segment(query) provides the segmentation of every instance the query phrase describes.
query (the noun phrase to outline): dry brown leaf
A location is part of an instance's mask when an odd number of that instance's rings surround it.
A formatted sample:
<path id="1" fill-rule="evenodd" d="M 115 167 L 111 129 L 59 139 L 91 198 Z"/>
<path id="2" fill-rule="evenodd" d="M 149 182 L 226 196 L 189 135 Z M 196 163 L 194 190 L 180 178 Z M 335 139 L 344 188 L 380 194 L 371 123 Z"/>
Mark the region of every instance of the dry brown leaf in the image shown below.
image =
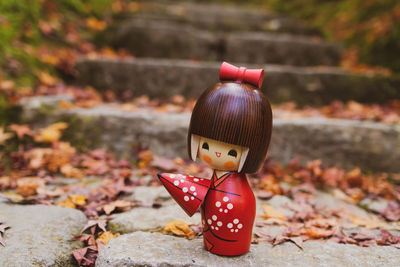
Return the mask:
<path id="1" fill-rule="evenodd" d="M 14 131 L 19 139 L 24 139 L 22 138 L 26 135 L 30 136 L 32 135 L 32 131 L 30 130 L 30 126 L 28 125 L 23 125 L 11 124 L 9 127 L 10 129 Z"/>
<path id="2" fill-rule="evenodd" d="M 283 191 L 279 183 L 275 177 L 273 176 L 275 175 L 268 174 L 266 175 L 264 175 L 261 179 L 260 188 L 267 192 L 271 192 L 273 195 L 282 194 L 283 192 Z"/>
<path id="3" fill-rule="evenodd" d="M 123 210 L 131 207 L 132 203 L 129 201 L 121 200 L 117 200 L 103 206 L 103 208 L 104 212 L 108 215 L 112 213 L 113 211 L 117 209 L 121 209 Z"/>
<path id="4" fill-rule="evenodd" d="M 263 206 L 264 214 L 260 216 L 267 219 L 272 218 L 282 220 L 286 220 L 286 218 L 284 216 L 284 210 L 282 209 L 277 210 L 272 207 L 272 206 L 266 204 L 264 205 Z"/>
<path id="5" fill-rule="evenodd" d="M 74 167 L 70 164 L 65 164 L 61 166 L 60 171 L 61 173 L 67 177 L 72 178 L 82 178 L 84 177 L 84 173 L 79 169 Z"/>
<path id="6" fill-rule="evenodd" d="M 43 179 L 38 177 L 24 177 L 26 178 L 21 178 L 17 180 L 17 193 L 25 197 L 34 195 L 36 194 L 38 189 L 44 187 L 45 183 Z"/>
<path id="7" fill-rule="evenodd" d="M 303 230 L 303 234 L 307 235 L 309 237 L 314 239 L 325 238 L 331 236 L 335 233 L 335 230 L 333 229 L 328 229 L 316 227 L 308 227 Z"/>
<path id="8" fill-rule="evenodd" d="M 147 167 L 151 163 L 153 159 L 153 155 L 151 151 L 147 150 L 143 150 L 145 151 L 141 151 L 138 155 L 139 161 L 140 159 L 138 166 L 140 167 L 138 168 L 143 168 Z"/>
<path id="9" fill-rule="evenodd" d="M 165 227 L 162 234 L 172 233 L 175 235 L 182 237 L 186 237 L 190 239 L 194 238 L 195 236 L 194 232 L 191 229 L 188 224 L 182 221 L 175 221 L 168 223 Z"/>

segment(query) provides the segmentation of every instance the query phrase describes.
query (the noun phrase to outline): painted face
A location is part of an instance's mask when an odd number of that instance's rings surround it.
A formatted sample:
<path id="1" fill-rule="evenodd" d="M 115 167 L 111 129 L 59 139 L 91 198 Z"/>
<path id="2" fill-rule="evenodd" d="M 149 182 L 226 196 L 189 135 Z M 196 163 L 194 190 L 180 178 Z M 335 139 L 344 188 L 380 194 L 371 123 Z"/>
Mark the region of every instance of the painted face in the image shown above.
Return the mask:
<path id="1" fill-rule="evenodd" d="M 202 137 L 200 139 L 198 151 L 198 156 L 202 161 L 206 163 L 212 168 L 217 170 L 228 171 L 237 171 L 239 167 L 239 163 L 241 158 L 244 147 L 239 146 L 226 143 Z"/>

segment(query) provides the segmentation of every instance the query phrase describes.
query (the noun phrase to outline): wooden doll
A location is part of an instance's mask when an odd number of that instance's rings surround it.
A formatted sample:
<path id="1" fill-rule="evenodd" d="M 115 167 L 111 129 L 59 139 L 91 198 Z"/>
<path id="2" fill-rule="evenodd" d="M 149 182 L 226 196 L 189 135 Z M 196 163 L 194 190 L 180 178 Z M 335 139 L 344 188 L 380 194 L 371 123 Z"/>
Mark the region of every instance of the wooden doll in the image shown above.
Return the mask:
<path id="1" fill-rule="evenodd" d="M 220 75 L 220 82 L 209 88 L 201 95 L 196 104 L 192 113 L 188 135 L 188 147 L 189 157 L 193 160 L 199 158 L 211 167 L 214 171 L 211 180 L 181 174 L 163 173 L 158 175 L 160 180 L 179 205 L 191 216 L 200 208 L 202 220 L 204 248 L 214 254 L 229 256 L 241 255 L 249 251 L 256 208 L 255 198 L 245 173 L 253 173 L 257 171 L 265 159 L 270 139 L 272 126 L 272 114 L 270 105 L 266 98 L 257 88 L 260 88 L 263 80 L 263 70 L 248 70 L 243 67 L 238 68 L 225 62 L 221 64 Z"/>

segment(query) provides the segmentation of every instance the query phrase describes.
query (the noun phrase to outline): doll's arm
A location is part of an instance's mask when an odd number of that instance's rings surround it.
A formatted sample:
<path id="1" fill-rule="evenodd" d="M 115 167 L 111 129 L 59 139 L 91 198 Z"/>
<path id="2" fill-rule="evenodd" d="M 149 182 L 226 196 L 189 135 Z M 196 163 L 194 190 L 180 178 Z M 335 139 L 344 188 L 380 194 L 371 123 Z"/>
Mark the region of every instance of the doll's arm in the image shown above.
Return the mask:
<path id="1" fill-rule="evenodd" d="M 206 179 L 185 175 L 181 174 L 169 173 L 162 173 L 157 175 L 164 186 L 175 200 L 183 209 L 190 217 L 198 210 L 206 195 L 208 191 L 211 181 Z"/>

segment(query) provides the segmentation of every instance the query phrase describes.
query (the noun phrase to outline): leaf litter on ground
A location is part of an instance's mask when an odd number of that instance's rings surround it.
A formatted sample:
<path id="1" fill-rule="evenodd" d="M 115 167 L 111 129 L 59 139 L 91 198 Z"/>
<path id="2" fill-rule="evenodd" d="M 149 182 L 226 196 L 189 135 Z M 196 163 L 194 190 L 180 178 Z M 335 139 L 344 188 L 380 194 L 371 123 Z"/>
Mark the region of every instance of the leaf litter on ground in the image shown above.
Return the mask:
<path id="1" fill-rule="evenodd" d="M 0 167 L 0 191 L 11 202 L 23 204 L 35 204 L 58 205 L 78 209 L 85 213 L 89 220 L 78 239 L 86 245 L 72 254 L 80 266 L 93 266 L 99 250 L 111 239 L 120 235 L 107 230 L 107 219 L 110 215 L 144 205 L 129 198 L 136 186 L 161 186 L 155 175 L 162 171 L 187 173 L 201 177 L 208 177 L 212 174 L 206 166 L 180 158 L 167 158 L 156 155 L 145 148 L 132 147 L 133 160 L 116 159 L 115 155 L 102 149 L 98 149 L 79 152 L 69 142 L 63 141 L 62 136 L 69 124 L 60 122 L 35 130 L 26 125 L 15 125 L 3 128 L 3 148 Z M 400 180 L 398 175 L 385 173 L 365 174 L 358 168 L 346 170 L 330 166 L 324 166 L 320 160 L 314 160 L 302 165 L 299 159 L 293 159 L 287 167 L 268 159 L 259 173 L 249 177 L 255 192 L 261 201 L 266 201 L 263 214 L 257 218 L 254 242 L 269 242 L 275 246 L 285 242 L 292 242 L 300 248 L 308 240 L 328 240 L 341 243 L 356 244 L 361 246 L 388 245 L 399 248 L 400 239 L 397 233 L 400 229 L 399 220 Z M 164 228 L 164 233 L 190 238 L 201 237 L 201 225 L 187 224 L 183 222 L 172 222 Z M 318 193 L 323 191 L 328 192 L 335 199 L 347 204 L 342 207 L 331 208 L 318 206 L 314 201 Z M 358 217 L 345 209 L 347 205 L 357 205 L 366 210 L 369 217 Z M 280 208 L 267 203 L 276 196 L 286 197 L 290 202 Z M 362 204 L 366 201 L 383 201 L 387 205 L 378 211 Z M 368 229 L 376 232 L 365 234 Z"/>

